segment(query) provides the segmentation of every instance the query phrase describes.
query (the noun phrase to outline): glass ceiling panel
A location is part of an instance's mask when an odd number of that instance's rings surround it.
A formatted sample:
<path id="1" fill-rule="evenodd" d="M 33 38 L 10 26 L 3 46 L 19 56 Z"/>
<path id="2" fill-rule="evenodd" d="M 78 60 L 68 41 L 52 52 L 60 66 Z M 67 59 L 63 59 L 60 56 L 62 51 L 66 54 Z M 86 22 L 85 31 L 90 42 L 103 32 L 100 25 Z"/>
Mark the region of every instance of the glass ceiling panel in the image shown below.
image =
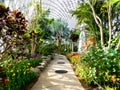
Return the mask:
<path id="1" fill-rule="evenodd" d="M 28 20 L 32 19 L 31 18 L 33 14 L 34 16 L 34 7 L 30 7 L 30 3 L 34 1 L 37 1 L 42 3 L 42 8 L 46 10 L 49 9 L 50 9 L 50 16 L 48 17 L 52 18 L 56 18 L 54 19 L 60 18 L 64 20 L 68 23 L 68 27 L 72 29 L 73 28 L 75 28 L 75 25 L 77 21 L 75 17 L 72 17 L 70 13 L 68 12 L 71 10 L 72 10 L 76 9 L 76 5 L 78 1 L 82 1 L 80 0 L 4 0 L 4 2 L 6 5 L 7 6 L 8 6 L 13 9 L 18 9 L 25 13 L 26 15 Z"/>
<path id="2" fill-rule="evenodd" d="M 71 10 L 72 10 L 76 9 L 76 5 L 79 0 L 42 0 L 42 8 L 46 10 L 49 9 L 50 9 L 50 16 L 49 17 L 57 19 L 58 18 L 60 18 L 64 20 L 68 23 L 68 27 L 72 29 L 72 28 L 76 28 L 75 27 L 76 22 L 77 22 L 75 17 L 72 17 L 70 13 L 68 12 Z"/>

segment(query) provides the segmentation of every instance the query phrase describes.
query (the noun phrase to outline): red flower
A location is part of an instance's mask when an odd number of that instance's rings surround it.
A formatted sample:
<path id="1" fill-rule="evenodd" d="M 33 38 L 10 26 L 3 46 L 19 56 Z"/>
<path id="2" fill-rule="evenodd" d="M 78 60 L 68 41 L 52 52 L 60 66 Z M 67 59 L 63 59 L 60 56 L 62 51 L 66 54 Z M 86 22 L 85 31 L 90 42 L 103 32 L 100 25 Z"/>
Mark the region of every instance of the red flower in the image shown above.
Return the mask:
<path id="1" fill-rule="evenodd" d="M 6 78 L 4 79 L 4 83 L 6 83 L 10 81 L 8 80 L 10 79 Z"/>

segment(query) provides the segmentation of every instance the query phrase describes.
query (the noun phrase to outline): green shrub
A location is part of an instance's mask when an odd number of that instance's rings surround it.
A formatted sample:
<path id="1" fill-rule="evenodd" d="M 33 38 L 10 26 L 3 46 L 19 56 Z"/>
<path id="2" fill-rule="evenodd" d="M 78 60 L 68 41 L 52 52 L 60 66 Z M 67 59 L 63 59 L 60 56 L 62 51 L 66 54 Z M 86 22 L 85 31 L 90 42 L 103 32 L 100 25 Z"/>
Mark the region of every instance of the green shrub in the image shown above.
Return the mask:
<path id="1" fill-rule="evenodd" d="M 62 44 L 61 49 L 61 53 L 62 55 L 66 55 L 66 54 L 70 53 L 70 48 L 68 48 L 68 45 Z M 70 46 L 69 45 L 69 47 L 70 47 Z"/>
<path id="2" fill-rule="evenodd" d="M 39 52 L 40 50 L 40 54 L 47 56 L 47 55 L 51 55 L 51 54 L 56 52 L 57 46 L 54 44 L 45 44 L 41 45 Z"/>
<path id="3" fill-rule="evenodd" d="M 31 66 L 35 66 L 36 65 L 40 63 L 38 62 L 42 62 L 42 59 L 40 58 L 32 58 L 29 60 L 27 61 L 29 62 Z"/>

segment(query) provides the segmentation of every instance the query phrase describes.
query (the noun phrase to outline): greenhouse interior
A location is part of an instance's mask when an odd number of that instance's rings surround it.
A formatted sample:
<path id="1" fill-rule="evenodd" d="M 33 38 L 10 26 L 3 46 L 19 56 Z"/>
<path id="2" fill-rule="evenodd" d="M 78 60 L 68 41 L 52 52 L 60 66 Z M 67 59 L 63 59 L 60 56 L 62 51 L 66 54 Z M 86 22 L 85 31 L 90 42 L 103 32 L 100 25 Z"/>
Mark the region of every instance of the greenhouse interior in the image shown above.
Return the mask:
<path id="1" fill-rule="evenodd" d="M 0 90 L 120 90 L 120 0 L 0 0 Z"/>

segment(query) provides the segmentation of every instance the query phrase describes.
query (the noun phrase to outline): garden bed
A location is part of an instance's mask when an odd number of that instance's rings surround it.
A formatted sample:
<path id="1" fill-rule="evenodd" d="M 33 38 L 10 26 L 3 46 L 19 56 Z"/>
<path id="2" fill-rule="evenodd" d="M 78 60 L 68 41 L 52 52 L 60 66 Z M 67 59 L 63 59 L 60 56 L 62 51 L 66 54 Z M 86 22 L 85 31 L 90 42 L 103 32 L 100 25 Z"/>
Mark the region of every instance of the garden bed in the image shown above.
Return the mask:
<path id="1" fill-rule="evenodd" d="M 42 69 L 46 69 L 45 68 L 49 62 L 52 60 L 53 60 L 54 56 L 55 55 L 48 55 L 50 56 L 45 57 L 47 56 L 43 56 L 41 57 L 43 61 L 42 62 L 35 66 L 34 67 L 34 68 L 38 68 L 38 66 L 39 66 L 44 63 L 46 63 L 46 66 L 45 64 L 44 68 L 39 68 L 41 72 L 44 70 Z M 31 81 L 26 84 L 22 86 L 22 90 L 31 90 L 31 89 L 38 80 L 38 79 L 40 75 L 41 74 L 38 75 L 31 80 Z"/>
<path id="2" fill-rule="evenodd" d="M 93 83 L 89 85 L 87 84 L 89 83 L 85 82 L 85 80 L 78 75 L 78 72 L 76 72 L 74 67 L 72 63 L 71 64 L 71 65 L 74 71 L 76 76 L 80 82 L 81 84 L 84 88 L 86 90 L 101 90 L 99 89 L 98 89 L 98 85 L 93 84 Z"/>
<path id="3" fill-rule="evenodd" d="M 82 82 L 84 87 L 85 85 L 86 90 L 89 90 L 89 88 L 92 88 L 96 90 L 120 90 L 120 79 L 119 75 L 120 75 L 119 73 L 120 63 L 119 64 L 120 56 L 119 58 L 120 54 L 119 51 L 115 51 L 114 49 L 110 49 L 106 51 L 103 50 L 98 47 L 90 47 L 88 52 L 81 55 L 80 55 L 76 53 L 68 54 L 67 56 L 71 63 L 76 74 L 81 82 L 81 84 Z M 96 84 L 100 87 L 102 88 L 100 88 L 96 87 L 96 85 L 94 84 Z M 81 76 L 82 78 L 82 79 L 80 78 Z"/>

